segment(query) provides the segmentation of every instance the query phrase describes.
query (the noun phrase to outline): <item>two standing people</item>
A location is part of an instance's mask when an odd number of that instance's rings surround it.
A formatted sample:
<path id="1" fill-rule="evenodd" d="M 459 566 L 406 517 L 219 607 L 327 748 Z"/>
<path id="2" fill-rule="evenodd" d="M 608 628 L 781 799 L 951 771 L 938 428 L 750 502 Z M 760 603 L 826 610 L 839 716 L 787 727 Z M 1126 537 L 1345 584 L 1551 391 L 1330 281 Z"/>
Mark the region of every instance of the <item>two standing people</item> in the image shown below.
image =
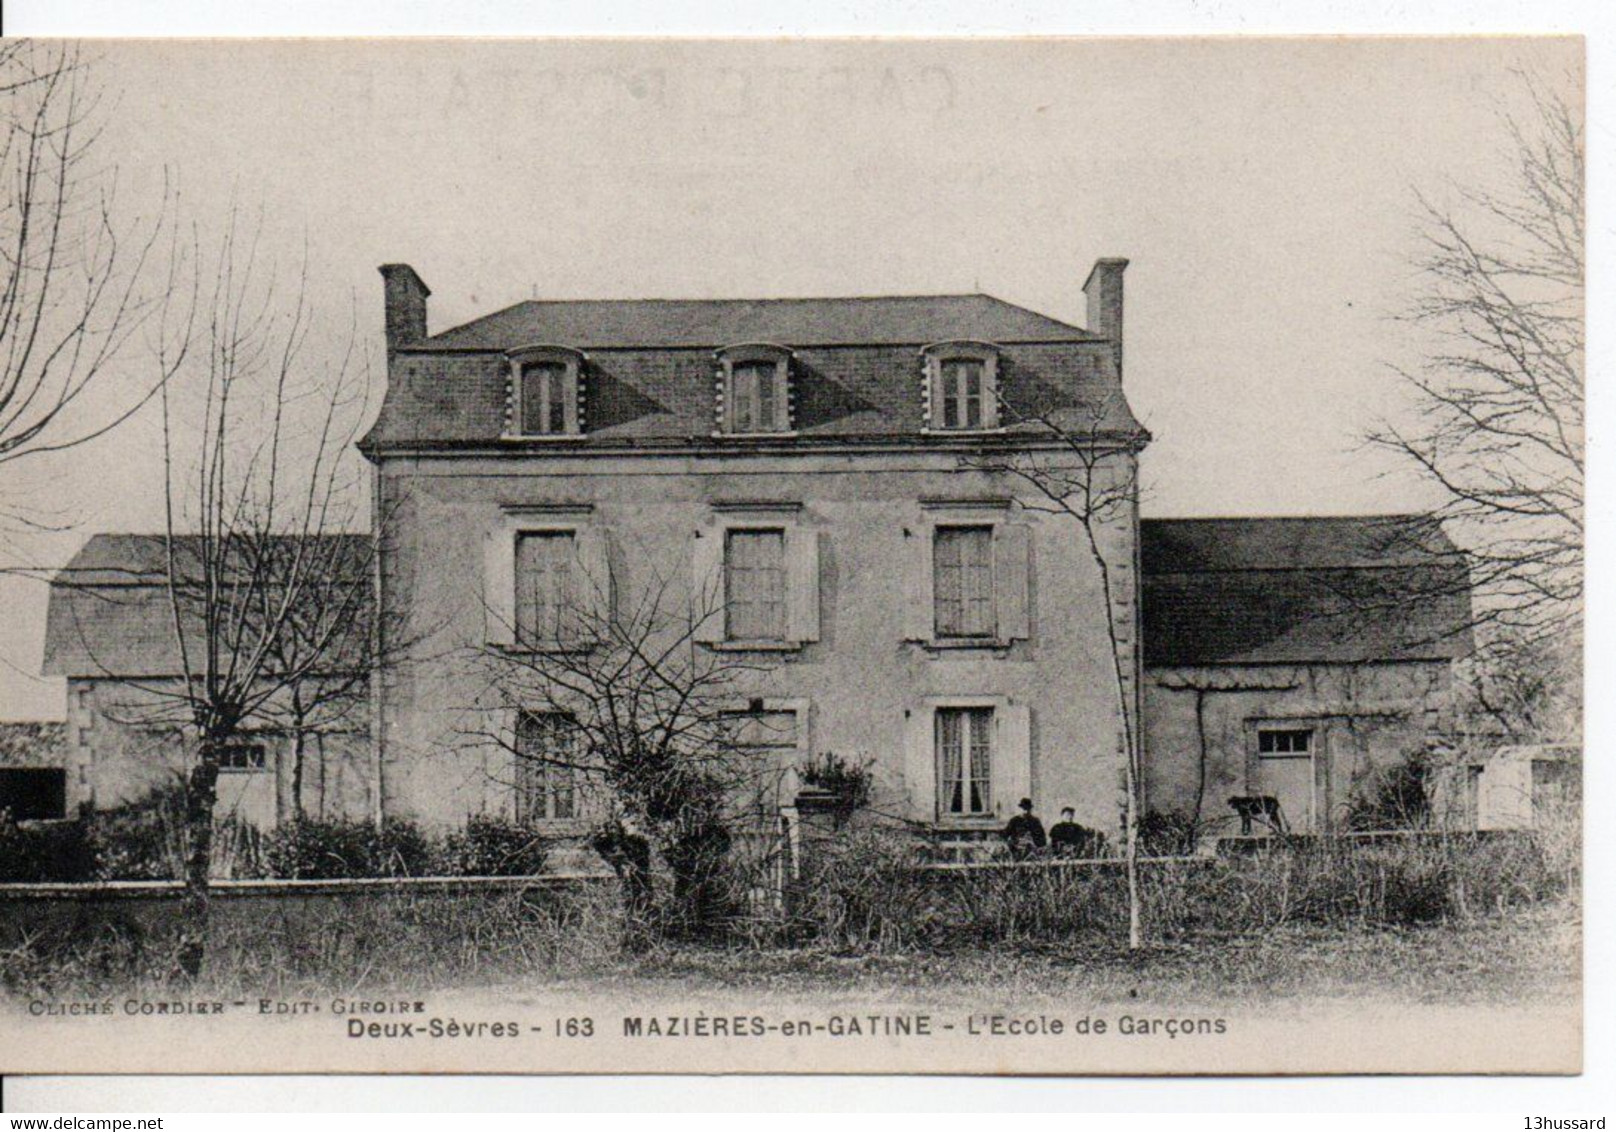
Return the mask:
<path id="1" fill-rule="evenodd" d="M 1010 819 L 1002 833 L 1013 858 L 1023 861 L 1051 849 L 1057 857 L 1096 857 L 1104 851 L 1105 835 L 1077 824 L 1073 807 L 1064 807 L 1061 811 L 1061 820 L 1046 834 L 1043 824 L 1033 811 L 1031 798 L 1022 798 L 1018 804 L 1018 813 Z"/>

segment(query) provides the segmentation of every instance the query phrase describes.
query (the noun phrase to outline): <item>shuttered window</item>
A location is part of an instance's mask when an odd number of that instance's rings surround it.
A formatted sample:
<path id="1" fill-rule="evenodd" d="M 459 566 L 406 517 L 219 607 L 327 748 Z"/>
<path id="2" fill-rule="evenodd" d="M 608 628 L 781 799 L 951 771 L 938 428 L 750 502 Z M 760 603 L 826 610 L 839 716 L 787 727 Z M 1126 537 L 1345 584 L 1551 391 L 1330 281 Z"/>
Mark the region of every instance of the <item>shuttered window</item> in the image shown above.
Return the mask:
<path id="1" fill-rule="evenodd" d="M 736 795 L 755 816 L 777 816 L 782 799 L 779 790 L 782 773 L 797 760 L 799 719 L 796 710 L 749 710 L 723 713 L 723 737 L 740 758 L 734 767 Z"/>
<path id="2" fill-rule="evenodd" d="M 992 637 L 995 632 L 993 589 L 993 529 L 988 526 L 937 527 L 934 534 L 933 575 L 935 633 L 940 638 Z"/>
<path id="3" fill-rule="evenodd" d="M 993 754 L 992 750 L 993 708 L 941 708 L 936 711 L 935 726 L 939 816 L 950 817 L 990 815 L 993 811 L 991 788 Z"/>
<path id="4" fill-rule="evenodd" d="M 785 639 L 786 617 L 786 596 L 784 550 L 785 533 L 783 529 L 734 529 L 726 532 L 724 548 L 724 577 L 727 638 L 733 640 L 760 641 L 780 641 Z"/>
<path id="5" fill-rule="evenodd" d="M 516 815 L 518 821 L 526 823 L 572 819 L 578 816 L 576 769 L 579 752 L 578 733 L 572 720 L 560 712 L 524 712 L 519 713 L 516 731 Z"/>
<path id="6" fill-rule="evenodd" d="M 529 647 L 566 640 L 577 635 L 579 613 L 574 575 L 574 535 L 571 530 L 519 533 L 516 545 L 516 616 L 517 644 Z"/>

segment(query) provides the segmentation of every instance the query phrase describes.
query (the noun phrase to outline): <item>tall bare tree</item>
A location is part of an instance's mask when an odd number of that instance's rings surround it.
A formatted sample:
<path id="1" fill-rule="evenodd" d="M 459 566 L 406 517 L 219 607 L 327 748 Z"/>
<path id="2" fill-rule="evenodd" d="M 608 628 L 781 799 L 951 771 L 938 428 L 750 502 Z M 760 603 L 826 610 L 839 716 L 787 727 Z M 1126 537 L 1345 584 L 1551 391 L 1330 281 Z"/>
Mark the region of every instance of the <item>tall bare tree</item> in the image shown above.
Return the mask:
<path id="1" fill-rule="evenodd" d="M 0 43 L 0 312 L 0 466 L 81 445 L 108 432 L 150 402 L 163 380 L 148 380 L 114 364 L 153 309 L 140 291 L 162 222 L 124 224 L 114 217 L 116 173 L 96 166 L 94 156 L 102 129 L 101 98 L 83 51 L 72 43 L 17 40 Z M 7 495 L 0 478 L 0 519 L 25 526 L 43 526 L 34 509 Z"/>
<path id="2" fill-rule="evenodd" d="M 373 579 L 378 548 L 368 535 L 333 535 L 319 551 L 320 568 L 331 583 L 320 600 L 302 603 L 288 611 L 283 630 L 268 640 L 268 666 L 284 683 L 282 693 L 263 705 L 263 715 L 290 741 L 290 779 L 284 804 L 278 807 L 280 819 L 301 820 L 305 815 L 305 781 L 311 754 L 321 761 L 327 757 L 321 737 L 334 730 L 367 730 L 371 683 L 384 658 L 378 654 L 385 641 L 374 623 Z M 306 566 L 298 560 L 297 541 L 288 539 L 268 547 L 271 560 L 266 593 L 284 590 Z M 395 633 L 385 636 L 386 660 L 396 664 L 407 663 L 406 639 Z"/>
<path id="3" fill-rule="evenodd" d="M 362 479 L 352 445 L 365 410 L 369 382 L 350 319 L 335 348 L 319 350 L 300 272 L 288 290 L 260 255 L 257 236 L 233 213 L 217 243 L 179 249 L 156 348 L 159 371 L 177 375 L 161 385 L 169 609 L 181 676 L 176 686 L 156 689 L 173 707 L 187 740 L 185 922 L 179 965 L 190 976 L 200 969 L 206 946 L 214 812 L 220 764 L 252 721 L 276 720 L 294 696 L 334 683 L 340 687 L 365 660 L 371 602 L 373 540 L 346 536 L 365 527 Z"/>
<path id="4" fill-rule="evenodd" d="M 786 769 L 761 758 L 748 733 L 748 691 L 769 667 L 741 653 L 714 650 L 701 643 L 704 625 L 724 614 L 718 590 L 698 585 L 692 594 L 655 568 L 652 555 L 634 554 L 639 581 L 631 587 L 608 562 L 577 560 L 566 566 L 565 602 L 546 604 L 552 624 L 536 625 L 519 613 L 504 634 L 509 643 L 491 645 L 479 654 L 478 663 L 489 676 L 490 706 L 509 722 L 472 730 L 472 741 L 497 746 L 509 755 L 519 794 L 565 792 L 565 815 L 588 823 L 591 844 L 623 883 L 626 948 L 642 947 L 655 924 L 677 933 L 701 935 L 716 928 L 726 905 L 725 875 L 734 843 L 753 821 L 778 815 L 778 804 L 768 805 Z M 659 905 L 654 892 L 653 854 L 660 855 L 672 879 L 672 899 Z"/>
<path id="5" fill-rule="evenodd" d="M 1033 490 L 1016 501 L 1019 508 L 1068 519 L 1071 534 L 1095 568 L 1100 587 L 1108 646 L 1111 689 L 1122 735 L 1124 760 L 1123 851 L 1129 910 L 1129 949 L 1138 949 L 1144 942 L 1138 872 L 1142 763 L 1135 658 L 1139 640 L 1135 627 L 1119 609 L 1137 610 L 1137 600 L 1129 589 L 1137 580 L 1119 581 L 1114 546 L 1107 545 L 1115 532 L 1137 523 L 1139 487 L 1135 457 L 1141 444 L 1138 432 L 1111 427 L 1113 405 L 1108 401 L 1053 413 L 1001 399 L 1001 417 L 1051 443 L 1045 445 L 986 452 L 964 458 L 970 468 L 1004 475 Z"/>
<path id="6" fill-rule="evenodd" d="M 1398 369 L 1410 397 L 1407 413 L 1370 431 L 1369 442 L 1396 455 L 1433 486 L 1441 501 L 1436 513 L 1464 550 L 1470 573 L 1457 579 L 1476 588 L 1475 625 L 1481 650 L 1537 652 L 1542 642 L 1580 634 L 1584 559 L 1584 134 L 1580 111 L 1538 77 L 1521 75 L 1522 113 L 1503 112 L 1509 181 L 1499 188 L 1456 188 L 1451 204 L 1419 195 L 1420 243 L 1414 264 L 1421 289 L 1406 317 L 1429 345 L 1420 364 Z"/>

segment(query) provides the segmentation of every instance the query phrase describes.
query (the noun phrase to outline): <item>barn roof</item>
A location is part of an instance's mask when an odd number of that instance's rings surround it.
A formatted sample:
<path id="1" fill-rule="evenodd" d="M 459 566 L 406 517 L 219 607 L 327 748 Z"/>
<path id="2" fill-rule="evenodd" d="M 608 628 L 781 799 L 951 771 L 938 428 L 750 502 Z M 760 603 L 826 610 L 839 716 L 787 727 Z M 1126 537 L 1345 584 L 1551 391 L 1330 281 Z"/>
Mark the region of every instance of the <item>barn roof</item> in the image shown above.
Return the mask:
<path id="1" fill-rule="evenodd" d="M 172 607 L 167 588 L 167 536 L 154 534 L 107 533 L 94 535 L 51 580 L 42 671 L 45 675 L 128 678 L 176 675 L 182 668 L 174 640 Z M 316 536 L 277 536 L 289 545 L 297 538 L 320 540 L 334 563 L 350 563 L 357 569 L 368 569 L 370 535 L 333 534 Z M 204 546 L 199 537 L 177 536 L 173 548 L 182 576 L 200 577 L 200 572 L 187 572 L 186 563 L 196 564 Z"/>
<path id="2" fill-rule="evenodd" d="M 1464 557 L 1430 516 L 1404 514 L 1343 517 L 1145 520 L 1141 526 L 1143 641 L 1146 665 L 1343 663 L 1451 659 L 1469 650 L 1470 601 Z"/>

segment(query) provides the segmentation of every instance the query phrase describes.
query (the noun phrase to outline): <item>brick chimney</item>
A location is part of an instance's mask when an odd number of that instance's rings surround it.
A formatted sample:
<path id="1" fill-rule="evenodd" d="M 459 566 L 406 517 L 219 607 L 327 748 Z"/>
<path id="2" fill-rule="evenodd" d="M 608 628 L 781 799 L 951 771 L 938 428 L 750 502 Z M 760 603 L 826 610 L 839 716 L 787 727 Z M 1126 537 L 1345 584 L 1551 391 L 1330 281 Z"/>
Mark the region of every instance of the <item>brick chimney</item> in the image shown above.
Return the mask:
<path id="1" fill-rule="evenodd" d="M 1118 376 L 1122 369 L 1124 294 L 1124 272 L 1130 262 L 1124 258 L 1103 258 L 1096 261 L 1083 287 L 1087 302 L 1087 330 L 1111 340 Z"/>
<path id="2" fill-rule="evenodd" d="M 387 349 L 391 351 L 424 339 L 427 334 L 427 301 L 430 291 L 413 268 L 406 264 L 386 264 L 378 268 L 384 279 L 385 336 Z"/>

